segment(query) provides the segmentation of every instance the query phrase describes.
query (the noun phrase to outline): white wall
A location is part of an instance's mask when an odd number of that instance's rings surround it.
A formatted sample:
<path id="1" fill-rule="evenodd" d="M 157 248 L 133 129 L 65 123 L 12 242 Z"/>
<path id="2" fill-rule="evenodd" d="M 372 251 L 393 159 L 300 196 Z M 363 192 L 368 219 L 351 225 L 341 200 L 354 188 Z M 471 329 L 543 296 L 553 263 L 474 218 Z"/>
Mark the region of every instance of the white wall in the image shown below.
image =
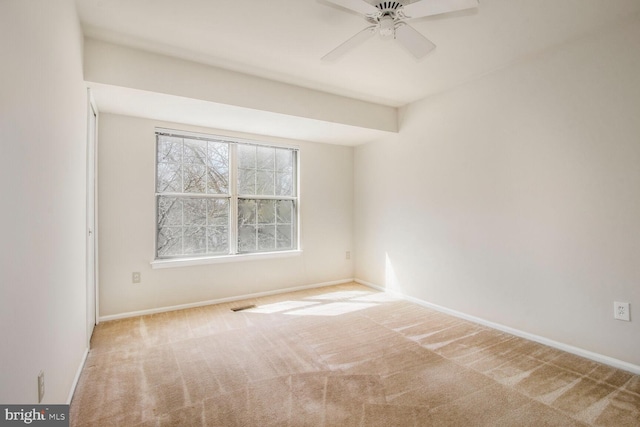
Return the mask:
<path id="1" fill-rule="evenodd" d="M 86 217 L 86 94 L 82 76 L 82 40 L 73 0 L 3 0 L 0 4 L 0 145 L 0 180 L 2 187 L 0 218 L 0 337 L 0 403 L 37 403 L 37 375 L 42 368 L 45 372 L 45 403 L 65 403 L 86 347 L 85 237 Z"/>
<path id="2" fill-rule="evenodd" d="M 355 149 L 355 207 L 356 277 L 454 310 L 640 366 L 640 130 L 640 23 L 637 19 L 624 26 L 590 36 L 432 98 L 412 104 L 401 111 L 400 135 Z M 632 323 L 613 320 L 613 301 L 631 302 Z"/>
<path id="3" fill-rule="evenodd" d="M 106 316 L 269 291 L 353 278 L 353 263 L 345 259 L 345 251 L 352 249 L 353 149 L 348 147 L 293 141 L 286 141 L 247 135 L 238 135 L 246 138 L 292 144 L 300 146 L 301 168 L 301 219 L 303 251 L 301 256 L 289 258 L 238 262 L 166 269 L 152 269 L 150 264 L 154 256 L 155 210 L 154 184 L 155 126 L 217 134 L 234 135 L 227 132 L 111 114 L 102 114 L 100 118 L 99 143 L 99 224 L 100 316 Z M 130 276 L 134 271 L 142 273 L 142 284 L 132 284 Z"/>

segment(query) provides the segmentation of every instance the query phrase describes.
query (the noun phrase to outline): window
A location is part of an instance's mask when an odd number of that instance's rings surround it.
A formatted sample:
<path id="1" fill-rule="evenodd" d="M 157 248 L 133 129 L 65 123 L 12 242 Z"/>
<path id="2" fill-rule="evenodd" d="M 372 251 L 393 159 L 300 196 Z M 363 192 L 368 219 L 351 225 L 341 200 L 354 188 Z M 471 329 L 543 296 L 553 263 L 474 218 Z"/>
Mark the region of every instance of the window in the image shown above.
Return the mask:
<path id="1" fill-rule="evenodd" d="M 297 172 L 298 166 L 298 152 L 296 148 L 279 147 L 222 137 L 182 133 L 157 129 L 156 134 L 156 259 L 175 259 L 296 250 L 298 246 L 297 218 L 298 206 Z"/>

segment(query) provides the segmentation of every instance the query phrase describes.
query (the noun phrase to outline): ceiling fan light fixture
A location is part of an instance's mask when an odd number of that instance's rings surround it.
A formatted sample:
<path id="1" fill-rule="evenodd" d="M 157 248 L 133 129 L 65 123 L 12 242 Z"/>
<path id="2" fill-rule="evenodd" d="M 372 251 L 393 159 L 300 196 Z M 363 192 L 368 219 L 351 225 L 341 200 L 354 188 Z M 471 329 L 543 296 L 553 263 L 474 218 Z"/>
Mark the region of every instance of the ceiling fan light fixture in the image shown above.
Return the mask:
<path id="1" fill-rule="evenodd" d="M 386 15 L 381 17 L 379 23 L 379 33 L 382 38 L 392 38 L 395 34 L 395 21 L 390 15 Z"/>

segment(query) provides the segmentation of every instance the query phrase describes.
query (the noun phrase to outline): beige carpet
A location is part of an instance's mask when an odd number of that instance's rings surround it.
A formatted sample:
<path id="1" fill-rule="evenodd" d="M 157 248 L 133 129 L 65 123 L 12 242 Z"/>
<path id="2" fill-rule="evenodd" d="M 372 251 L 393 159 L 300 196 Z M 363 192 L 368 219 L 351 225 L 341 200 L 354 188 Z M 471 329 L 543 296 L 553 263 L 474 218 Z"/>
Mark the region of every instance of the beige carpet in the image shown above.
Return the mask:
<path id="1" fill-rule="evenodd" d="M 102 323 L 95 329 L 91 349 L 71 406 L 71 426 L 525 426 L 640 426 L 640 377 L 400 300 L 356 284 L 349 284 L 263 298 Z M 233 313 L 230 308 L 254 303 L 257 308 Z"/>

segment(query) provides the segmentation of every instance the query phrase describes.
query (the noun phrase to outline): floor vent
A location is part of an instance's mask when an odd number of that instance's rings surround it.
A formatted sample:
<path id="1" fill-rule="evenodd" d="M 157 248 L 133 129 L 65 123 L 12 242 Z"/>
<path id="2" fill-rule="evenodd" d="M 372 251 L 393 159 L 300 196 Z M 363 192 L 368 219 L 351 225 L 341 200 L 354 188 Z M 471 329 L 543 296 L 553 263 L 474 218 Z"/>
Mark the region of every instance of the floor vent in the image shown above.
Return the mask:
<path id="1" fill-rule="evenodd" d="M 245 305 L 247 306 L 243 306 L 232 308 L 230 309 L 235 312 L 236 312 L 249 309 L 254 308 L 257 306 L 255 305 Z"/>

